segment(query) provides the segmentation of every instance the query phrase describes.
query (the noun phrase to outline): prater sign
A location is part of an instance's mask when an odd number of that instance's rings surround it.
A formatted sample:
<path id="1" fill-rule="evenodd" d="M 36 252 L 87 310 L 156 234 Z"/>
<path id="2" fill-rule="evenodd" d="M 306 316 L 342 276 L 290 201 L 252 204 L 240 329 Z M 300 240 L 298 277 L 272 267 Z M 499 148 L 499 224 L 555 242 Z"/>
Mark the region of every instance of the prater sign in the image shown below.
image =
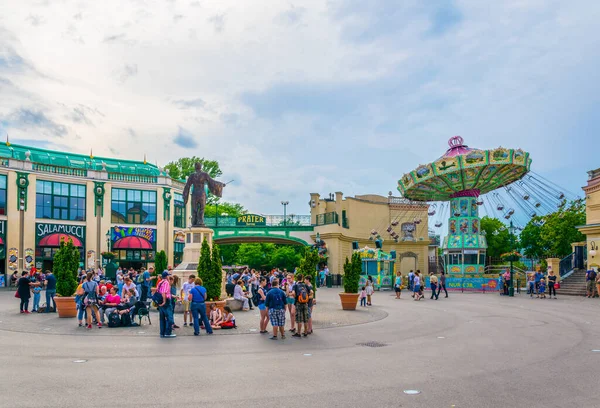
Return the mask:
<path id="1" fill-rule="evenodd" d="M 239 226 L 266 226 L 266 220 L 264 216 L 262 216 L 254 214 L 246 214 L 238 217 L 236 221 L 236 225 Z"/>

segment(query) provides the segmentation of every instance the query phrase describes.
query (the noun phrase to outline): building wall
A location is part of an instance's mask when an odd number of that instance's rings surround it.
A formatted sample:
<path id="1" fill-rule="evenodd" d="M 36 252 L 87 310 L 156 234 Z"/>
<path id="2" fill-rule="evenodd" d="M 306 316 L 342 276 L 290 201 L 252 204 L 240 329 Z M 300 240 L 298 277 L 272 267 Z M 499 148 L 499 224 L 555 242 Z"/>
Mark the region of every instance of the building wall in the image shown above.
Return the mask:
<path id="1" fill-rule="evenodd" d="M 588 267 L 593 267 L 597 269 L 600 265 L 600 250 L 596 250 L 596 254 L 593 258 L 589 252 L 592 248 L 592 242 L 596 246 L 600 246 L 600 169 L 589 172 L 589 179 L 587 185 L 583 189 L 586 195 L 586 225 L 579 228 L 586 236 L 587 248 L 588 252 L 587 256 L 588 262 Z"/>
<path id="2" fill-rule="evenodd" d="M 27 248 L 36 249 L 36 224 L 41 223 L 85 226 L 85 251 L 94 251 L 97 266 L 101 261 L 100 253 L 108 250 L 106 233 L 115 226 L 136 227 L 146 227 L 156 229 L 156 251 L 167 250 L 169 264 L 173 265 L 174 255 L 174 210 L 173 193 L 182 193 L 182 184 L 167 177 L 157 177 L 158 183 L 129 182 L 108 180 L 108 173 L 104 171 L 88 171 L 88 177 L 80 177 L 33 170 L 32 162 L 13 160 L 9 160 L 0 167 L 0 173 L 7 176 L 6 215 L 0 216 L 0 220 L 6 220 L 5 259 L 1 260 L 5 267 L 5 280 L 13 271 L 8 266 L 9 248 L 17 248 L 19 252 L 18 271 L 24 267 L 23 255 Z M 36 218 L 36 183 L 39 180 L 85 185 L 86 189 L 85 221 L 77 221 Z M 112 191 L 114 187 L 147 191 L 156 191 L 157 197 L 156 225 L 141 225 L 113 223 L 111 219 L 111 203 Z M 19 210 L 18 172 L 27 173 L 29 182 L 27 189 L 27 208 L 23 211 Z M 105 182 L 104 204 L 103 213 L 98 208 L 98 216 L 95 215 L 95 182 Z M 171 193 L 170 215 L 165 220 L 163 194 L 164 188 L 169 188 Z M 186 214 L 190 214 L 191 203 L 187 204 Z M 153 266 L 153 260 L 146 265 Z M 87 266 L 87 257 L 83 263 Z M 23 240 L 21 247 L 21 236 Z"/>
<path id="3" fill-rule="evenodd" d="M 316 233 L 325 241 L 328 251 L 328 265 L 331 273 L 343 274 L 343 265 L 346 257 L 350 258 L 352 251 L 352 242 L 357 241 L 361 248 L 367 246 L 375 248 L 375 241 L 370 239 L 372 230 L 376 230 L 384 240 L 382 248 L 385 252 L 396 251 L 398 257 L 397 262 L 397 270 L 401 270 L 403 274 L 414 268 L 414 258 L 407 258 L 400 263 L 400 255 L 409 253 L 417 255 L 417 268 L 426 273 L 428 269 L 429 236 L 428 227 L 427 205 L 415 205 L 402 203 L 399 199 L 373 195 L 368 195 L 343 198 L 342 192 L 337 192 L 332 200 L 328 199 L 322 200 L 319 194 L 311 193 L 311 218 Z M 412 224 L 417 219 L 421 220 L 413 234 L 415 241 L 402 241 L 402 234 L 401 227 L 403 223 Z M 337 222 L 319 226 L 319 215 L 337 213 Z M 399 224 L 392 229 L 400 235 L 400 242 L 396 243 L 386 230 L 394 220 Z M 342 215 L 345 210 L 347 221 L 345 228 Z"/>

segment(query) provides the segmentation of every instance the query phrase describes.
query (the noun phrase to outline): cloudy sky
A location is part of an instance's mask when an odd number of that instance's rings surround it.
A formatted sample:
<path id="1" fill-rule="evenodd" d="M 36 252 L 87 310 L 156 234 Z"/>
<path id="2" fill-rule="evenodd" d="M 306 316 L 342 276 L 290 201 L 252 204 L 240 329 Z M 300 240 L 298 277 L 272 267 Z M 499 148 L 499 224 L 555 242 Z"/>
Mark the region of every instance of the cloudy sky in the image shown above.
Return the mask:
<path id="1" fill-rule="evenodd" d="M 240 202 L 254 212 L 279 213 L 281 200 L 290 200 L 289 213 L 308 214 L 309 193 L 342 191 L 347 195 L 374 193 L 386 195 L 404 173 L 443 154 L 452 135 L 462 135 L 470 147 L 520 147 L 531 152 L 537 172 L 578 194 L 587 179 L 586 171 L 600 167 L 600 61 L 600 2 L 577 0 L 505 0 L 497 2 L 474 0 L 308 0 L 291 2 L 282 0 L 128 0 L 91 2 L 63 0 L 0 0 L 0 135 L 9 134 L 12 142 L 63 150 L 142 160 L 144 155 L 161 166 L 181 156 L 196 155 L 220 161 L 224 181 L 236 180 L 226 188 L 225 199 Z"/>

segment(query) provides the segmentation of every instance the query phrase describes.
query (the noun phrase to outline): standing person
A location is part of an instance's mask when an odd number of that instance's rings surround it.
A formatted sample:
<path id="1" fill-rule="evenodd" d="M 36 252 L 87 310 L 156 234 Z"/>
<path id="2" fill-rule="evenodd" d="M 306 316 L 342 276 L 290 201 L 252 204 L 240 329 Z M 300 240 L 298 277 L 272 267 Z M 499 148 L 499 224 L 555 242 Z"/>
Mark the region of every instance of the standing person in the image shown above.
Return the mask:
<path id="1" fill-rule="evenodd" d="M 171 315 L 172 311 L 171 302 L 171 289 L 168 278 L 169 275 L 167 271 L 163 271 L 162 275 L 162 279 L 157 288 L 157 292 L 162 295 L 162 301 L 158 306 L 159 310 L 160 328 L 160 338 L 173 338 L 177 336 L 172 331 L 172 319 Z"/>
<path id="2" fill-rule="evenodd" d="M 402 286 L 402 275 L 400 271 L 398 271 L 395 280 L 394 288 L 396 295 L 396 299 L 400 299 Z"/>
<path id="3" fill-rule="evenodd" d="M 35 312 L 39 312 L 39 304 L 41 296 L 42 288 L 42 284 L 38 282 L 34 287 L 33 285 L 33 307 L 32 311 Z"/>
<path id="4" fill-rule="evenodd" d="M 213 332 L 211 324 L 206 313 L 206 303 L 207 292 L 205 286 L 204 288 L 202 279 L 198 277 L 194 281 L 194 286 L 190 290 L 187 300 L 191 302 L 191 311 L 194 327 L 194 335 L 196 336 L 200 335 L 200 327 L 199 320 L 201 319 L 207 334 L 212 334 Z"/>
<path id="5" fill-rule="evenodd" d="M 150 267 L 148 270 L 144 271 L 142 275 L 141 293 L 140 300 L 145 303 L 149 294 L 153 278 L 154 280 L 156 276 L 152 276 L 153 272 L 154 272 L 154 268 Z"/>
<path id="6" fill-rule="evenodd" d="M 368 306 L 366 304 L 366 290 L 365 286 L 363 286 L 360 292 L 359 296 L 360 302 L 360 306 L 364 307 Z"/>
<path id="7" fill-rule="evenodd" d="M 169 278 L 169 283 L 171 287 L 171 310 L 172 308 L 171 317 L 171 322 L 173 329 L 179 329 L 180 327 L 176 325 L 174 321 L 175 309 L 178 298 L 178 293 L 177 288 L 179 285 L 179 276 L 175 275 L 169 275 L 168 280 Z"/>
<path id="8" fill-rule="evenodd" d="M 444 271 L 442 269 L 441 274 L 439 279 L 438 288 L 438 293 L 437 291 L 438 298 L 442 289 L 442 287 L 445 292 L 445 298 L 448 298 L 448 293 L 446 287 L 446 276 Z"/>
<path id="9" fill-rule="evenodd" d="M 25 271 L 23 271 L 21 277 L 17 282 L 17 292 L 20 298 L 20 314 L 31 314 L 28 310 L 29 302 L 31 294 L 31 286 L 34 285 L 28 277 L 28 273 Z"/>
<path id="10" fill-rule="evenodd" d="M 540 290 L 539 292 L 540 284 L 540 283 L 543 278 L 543 274 L 539 269 L 535 274 L 535 289 L 536 287 L 537 298 L 541 297 L 539 296 Z"/>
<path id="11" fill-rule="evenodd" d="M 298 338 L 303 336 L 306 337 L 308 336 L 308 314 L 309 294 L 308 289 L 303 282 L 303 275 L 299 274 L 297 277 L 297 282 L 294 287 L 295 299 L 297 332 L 292 336 Z M 303 326 L 304 324 L 304 332 L 301 334 Z"/>
<path id="12" fill-rule="evenodd" d="M 531 274 L 528 274 L 528 293 L 529 293 L 531 298 L 533 298 L 533 295 L 535 291 L 535 278 L 533 273 L 529 273 Z"/>
<path id="13" fill-rule="evenodd" d="M 413 294 L 414 300 L 419 300 L 420 298 L 420 294 L 419 296 L 420 291 L 420 287 L 421 283 L 420 278 L 420 272 L 418 271 L 414 274 L 413 281 Z"/>
<path id="14" fill-rule="evenodd" d="M 312 334 L 313 333 L 312 326 L 312 315 L 313 307 L 315 303 L 314 294 L 314 290 L 312 284 L 312 277 L 308 275 L 304 277 L 304 282 L 307 288 L 309 293 L 308 312 L 308 323 L 307 321 L 308 328 L 307 332 L 308 334 Z"/>
<path id="15" fill-rule="evenodd" d="M 184 327 L 187 327 L 188 316 L 190 316 L 190 326 L 192 323 L 191 310 L 190 308 L 191 304 L 189 298 L 190 291 L 195 285 L 195 275 L 189 275 L 188 281 L 183 284 L 180 295 L 182 300 L 183 311 Z"/>
<path id="16" fill-rule="evenodd" d="M 587 298 L 591 298 L 594 297 L 596 287 L 595 286 L 597 275 L 596 271 L 593 269 L 591 269 L 586 272 L 586 282 Z"/>
<path id="17" fill-rule="evenodd" d="M 596 281 L 596 286 L 597 290 L 596 293 L 596 297 L 598 297 L 600 293 L 600 274 L 597 274 Z"/>
<path id="18" fill-rule="evenodd" d="M 261 277 L 259 287 L 257 293 L 258 297 L 257 302 L 257 306 L 260 312 L 260 323 L 259 325 L 260 329 L 260 333 L 263 334 L 268 333 L 267 328 L 269 320 L 266 304 L 266 294 L 267 296 L 266 287 L 267 282 L 265 277 Z"/>
<path id="19" fill-rule="evenodd" d="M 411 291 L 411 289 L 414 293 L 414 277 L 415 275 L 412 270 L 411 269 L 408 275 L 408 290 Z"/>
<path id="20" fill-rule="evenodd" d="M 371 302 L 373 293 L 374 293 L 373 283 L 372 280 L 367 280 L 366 292 L 367 298 L 367 306 L 371 306 L 372 304 Z"/>
<path id="21" fill-rule="evenodd" d="M 87 314 L 87 329 L 92 329 L 92 313 L 96 318 L 98 328 L 102 328 L 101 318 L 99 312 L 98 302 L 99 288 L 97 282 L 93 281 L 94 272 L 88 272 L 86 276 L 86 281 L 83 283 L 82 288 L 84 292 L 83 299 L 85 310 Z"/>
<path id="22" fill-rule="evenodd" d="M 47 270 L 45 274 L 46 276 L 44 284 L 46 288 L 46 309 L 45 313 L 56 312 L 56 305 L 54 299 L 56 292 L 56 278 L 50 270 Z M 53 311 L 51 308 L 51 301 L 53 306 Z"/>
<path id="23" fill-rule="evenodd" d="M 557 299 L 555 286 L 557 281 L 557 277 L 554 273 L 552 269 L 549 269 L 548 274 L 547 281 L 548 279 L 548 289 L 549 299 L 553 298 L 552 297 L 553 292 L 554 294 L 554 299 Z"/>
<path id="24" fill-rule="evenodd" d="M 271 284 L 272 287 L 267 294 L 265 300 L 265 304 L 271 324 L 273 328 L 273 333 L 272 340 L 278 340 L 278 330 L 281 335 L 281 339 L 285 339 L 285 316 L 286 294 L 279 287 L 279 280 L 274 278 Z M 293 335 L 299 337 L 300 337 L 299 332 Z"/>
<path id="25" fill-rule="evenodd" d="M 431 300 L 432 299 L 438 300 L 439 297 L 437 293 L 438 285 L 438 279 L 436 275 L 432 272 L 430 272 L 430 287 L 432 292 L 431 296 Z"/>
<path id="26" fill-rule="evenodd" d="M 116 280 L 118 291 L 116 292 L 120 295 L 122 292 L 123 287 L 124 283 L 124 279 L 123 276 L 122 271 L 119 270 L 116 275 Z"/>
<path id="27" fill-rule="evenodd" d="M 510 272 L 507 268 L 503 276 L 504 284 L 504 295 L 507 296 L 509 295 L 510 277 Z M 536 289 L 537 291 L 537 286 L 539 285 L 536 285 Z"/>
<path id="28" fill-rule="evenodd" d="M 290 314 L 291 326 L 290 332 L 293 333 L 296 331 L 295 324 L 295 295 L 294 288 L 295 284 L 294 279 L 294 274 L 288 274 L 286 282 L 284 287 L 286 295 L 286 306 L 289 313 Z"/>
<path id="29" fill-rule="evenodd" d="M 540 281 L 539 288 L 540 298 L 546 298 L 545 294 L 546 286 L 546 281 L 547 280 L 543 279 Z"/>

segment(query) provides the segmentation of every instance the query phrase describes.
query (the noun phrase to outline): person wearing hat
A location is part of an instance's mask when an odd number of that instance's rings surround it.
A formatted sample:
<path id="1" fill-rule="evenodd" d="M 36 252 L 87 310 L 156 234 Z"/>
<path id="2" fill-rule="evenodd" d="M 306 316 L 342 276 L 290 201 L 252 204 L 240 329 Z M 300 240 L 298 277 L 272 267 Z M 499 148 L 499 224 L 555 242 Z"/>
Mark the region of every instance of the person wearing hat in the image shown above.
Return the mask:
<path id="1" fill-rule="evenodd" d="M 172 332 L 173 310 L 171 306 L 171 287 L 168 279 L 169 273 L 165 270 L 162 274 L 162 280 L 158 283 L 157 290 L 162 296 L 162 302 L 158 304 L 160 323 L 160 334 L 161 338 L 173 338 L 177 336 Z"/>

